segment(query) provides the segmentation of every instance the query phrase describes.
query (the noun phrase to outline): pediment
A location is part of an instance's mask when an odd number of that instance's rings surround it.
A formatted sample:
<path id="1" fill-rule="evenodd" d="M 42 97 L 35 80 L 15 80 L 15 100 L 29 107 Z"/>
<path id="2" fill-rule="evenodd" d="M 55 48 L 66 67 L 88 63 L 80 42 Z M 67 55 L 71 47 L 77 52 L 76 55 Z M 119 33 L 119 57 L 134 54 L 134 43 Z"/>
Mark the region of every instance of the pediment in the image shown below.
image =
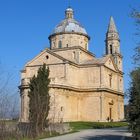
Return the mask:
<path id="1" fill-rule="evenodd" d="M 104 65 L 109 68 L 115 71 L 118 71 L 118 69 L 115 63 L 114 62 L 114 58 L 113 60 L 112 56 L 108 57 L 108 58 Z"/>
<path id="2" fill-rule="evenodd" d="M 26 66 L 30 66 L 41 65 L 45 63 L 46 64 L 53 64 L 62 63 L 65 59 L 62 57 L 52 52 L 50 51 L 52 50 L 46 49 L 43 51 L 30 61 L 26 64 Z"/>

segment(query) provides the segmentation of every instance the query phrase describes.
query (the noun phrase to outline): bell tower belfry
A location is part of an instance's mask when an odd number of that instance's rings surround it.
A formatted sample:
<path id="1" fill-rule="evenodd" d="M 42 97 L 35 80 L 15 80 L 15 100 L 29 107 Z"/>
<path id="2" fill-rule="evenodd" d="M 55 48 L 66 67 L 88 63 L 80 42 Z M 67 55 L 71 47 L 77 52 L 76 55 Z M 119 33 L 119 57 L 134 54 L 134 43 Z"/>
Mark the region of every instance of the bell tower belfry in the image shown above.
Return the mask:
<path id="1" fill-rule="evenodd" d="M 106 55 L 111 54 L 113 56 L 114 60 L 115 63 L 120 71 L 122 71 L 122 56 L 120 52 L 120 41 L 119 34 L 116 27 L 113 17 L 111 15 L 109 24 L 108 29 L 106 35 L 106 41 L 105 39 L 106 45 Z"/>

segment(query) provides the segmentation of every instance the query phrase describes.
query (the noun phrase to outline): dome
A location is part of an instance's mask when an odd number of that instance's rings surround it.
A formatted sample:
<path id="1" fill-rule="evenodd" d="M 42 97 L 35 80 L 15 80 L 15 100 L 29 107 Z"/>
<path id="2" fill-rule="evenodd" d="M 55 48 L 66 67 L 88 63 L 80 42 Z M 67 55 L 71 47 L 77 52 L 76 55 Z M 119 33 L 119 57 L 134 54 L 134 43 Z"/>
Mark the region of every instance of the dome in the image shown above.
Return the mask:
<path id="1" fill-rule="evenodd" d="M 60 24 L 57 25 L 53 32 L 53 34 L 57 33 L 66 32 L 73 32 L 85 34 L 87 35 L 87 33 L 85 29 L 80 25 L 80 23 L 73 19 L 67 19 L 63 20 Z"/>
<path id="2" fill-rule="evenodd" d="M 85 29 L 79 22 L 74 19 L 74 13 L 73 9 L 69 7 L 65 11 L 65 19 L 60 22 L 55 28 L 50 36 L 48 37 L 50 41 L 50 48 L 53 49 L 58 49 L 72 47 L 79 46 L 85 49 L 86 50 L 88 50 L 88 43 L 90 39 L 90 38 L 87 33 Z"/>
<path id="3" fill-rule="evenodd" d="M 57 25 L 52 33 L 53 34 L 61 33 L 70 32 L 75 33 L 73 32 L 87 35 L 87 33 L 84 27 L 77 21 L 73 18 L 73 13 L 74 13 L 73 9 L 69 7 L 70 8 L 67 8 L 65 12 L 65 16 L 66 16 L 64 20 L 62 21 Z"/>

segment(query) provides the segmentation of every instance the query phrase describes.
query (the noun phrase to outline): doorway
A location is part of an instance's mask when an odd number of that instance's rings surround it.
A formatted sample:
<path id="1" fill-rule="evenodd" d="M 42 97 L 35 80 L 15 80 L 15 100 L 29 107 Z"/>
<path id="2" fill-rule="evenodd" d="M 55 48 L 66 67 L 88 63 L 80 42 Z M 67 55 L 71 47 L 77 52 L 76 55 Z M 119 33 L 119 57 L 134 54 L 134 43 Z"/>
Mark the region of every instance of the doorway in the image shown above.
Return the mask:
<path id="1" fill-rule="evenodd" d="M 112 108 L 109 108 L 109 119 L 112 120 Z"/>

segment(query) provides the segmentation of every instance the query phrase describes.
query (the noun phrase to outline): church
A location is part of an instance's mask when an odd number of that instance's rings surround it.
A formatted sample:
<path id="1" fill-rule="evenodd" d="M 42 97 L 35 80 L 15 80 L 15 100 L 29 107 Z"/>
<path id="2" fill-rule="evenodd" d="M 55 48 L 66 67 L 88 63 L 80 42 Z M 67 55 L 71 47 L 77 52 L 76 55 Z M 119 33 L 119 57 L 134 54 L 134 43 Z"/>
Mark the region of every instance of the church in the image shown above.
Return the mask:
<path id="1" fill-rule="evenodd" d="M 37 74 L 38 69 L 45 63 L 49 67 L 50 73 L 49 77 L 51 81 L 49 87 L 49 93 L 51 97 L 50 102 L 50 109 L 48 119 L 57 122 L 62 121 L 66 122 L 75 121 L 89 121 L 93 122 L 120 121 L 124 119 L 124 101 L 123 82 L 122 55 L 120 51 L 120 40 L 119 36 L 113 17 L 111 17 L 109 23 L 106 35 L 105 44 L 105 48 L 106 52 L 102 58 L 96 58 L 94 54 L 88 50 L 90 38 L 85 29 L 79 22 L 74 19 L 74 10 L 70 7 L 65 10 L 65 17 L 55 28 L 49 37 L 50 47 L 45 49 L 34 58 L 26 64 L 21 72 L 21 85 L 19 86 L 20 90 L 21 103 L 21 107 L 20 122 L 29 122 L 29 100 L 28 96 L 29 86 L 29 82 L 32 77 Z"/>

